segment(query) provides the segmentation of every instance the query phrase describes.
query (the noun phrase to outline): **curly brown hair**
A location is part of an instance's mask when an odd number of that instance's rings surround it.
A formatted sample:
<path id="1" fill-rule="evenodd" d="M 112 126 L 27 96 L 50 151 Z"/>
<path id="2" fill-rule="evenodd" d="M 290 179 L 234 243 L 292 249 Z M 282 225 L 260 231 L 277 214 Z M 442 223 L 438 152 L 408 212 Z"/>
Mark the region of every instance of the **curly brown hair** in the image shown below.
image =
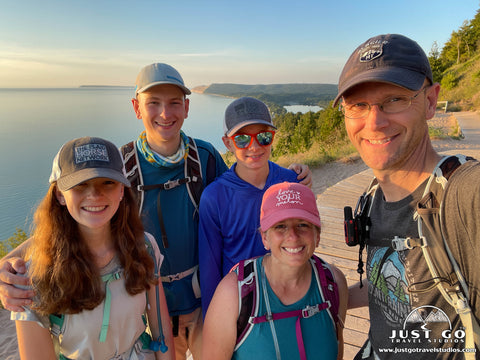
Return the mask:
<path id="1" fill-rule="evenodd" d="M 31 248 L 31 262 L 30 271 L 33 287 L 37 294 L 32 308 L 42 314 L 67 313 L 73 314 L 92 309 L 99 305 L 105 297 L 104 286 L 100 276 L 99 270 L 95 264 L 91 253 L 79 234 L 77 222 L 70 215 L 66 207 L 59 204 L 55 195 L 57 183 L 53 183 L 35 212 L 34 219 L 33 241 Z M 124 272 L 126 290 L 131 296 L 149 289 L 151 285 L 158 283 L 158 279 L 154 271 L 154 265 L 153 260 L 145 245 L 144 231 L 138 212 L 138 208 L 132 192 L 130 188 L 125 188 L 124 196 L 115 215 L 111 218 L 111 230 L 117 256 Z"/>

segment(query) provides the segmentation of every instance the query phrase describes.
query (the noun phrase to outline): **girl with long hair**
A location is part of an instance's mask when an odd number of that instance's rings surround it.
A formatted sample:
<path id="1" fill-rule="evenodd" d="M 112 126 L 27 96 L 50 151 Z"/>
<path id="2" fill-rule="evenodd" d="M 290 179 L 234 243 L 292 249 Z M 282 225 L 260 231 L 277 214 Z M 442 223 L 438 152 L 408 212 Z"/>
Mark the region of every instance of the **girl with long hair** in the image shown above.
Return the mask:
<path id="1" fill-rule="evenodd" d="M 63 145 L 54 160 L 49 190 L 35 212 L 34 219 L 35 226 L 29 243 L 28 258 L 28 272 L 35 295 L 33 304 L 21 313 L 12 313 L 12 318 L 16 323 L 19 351 L 22 359 L 98 359 L 174 359 L 173 340 L 167 307 L 158 271 L 163 258 L 152 235 L 144 233 L 135 200 L 130 189 L 119 150 L 111 142 L 98 138 L 84 137 L 72 140 Z"/>

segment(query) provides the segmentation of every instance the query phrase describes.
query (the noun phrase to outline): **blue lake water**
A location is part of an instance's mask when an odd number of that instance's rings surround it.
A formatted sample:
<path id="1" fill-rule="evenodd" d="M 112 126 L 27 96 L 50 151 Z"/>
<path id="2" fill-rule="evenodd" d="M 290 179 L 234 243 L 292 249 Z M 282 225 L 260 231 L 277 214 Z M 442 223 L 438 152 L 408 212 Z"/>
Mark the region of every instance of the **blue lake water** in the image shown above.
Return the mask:
<path id="1" fill-rule="evenodd" d="M 143 127 L 141 120 L 136 119 L 131 103 L 134 88 L 99 88 L 86 87 L 66 89 L 0 89 L 0 242 L 13 235 L 17 226 L 29 233 L 33 212 L 48 188 L 48 182 L 53 158 L 62 144 L 71 139 L 83 136 L 96 136 L 105 138 L 120 146 L 137 138 Z M 187 134 L 210 142 L 222 153 L 226 150 L 221 139 L 223 132 L 223 113 L 232 99 L 216 96 L 194 93 L 189 96 L 190 100 L 189 116 L 184 123 L 183 129 Z M 318 107 L 300 106 L 287 107 L 288 111 L 297 112 L 318 111 Z"/>
<path id="2" fill-rule="evenodd" d="M 12 236 L 17 226 L 29 233 L 32 215 L 36 206 L 46 192 L 53 158 L 62 144 L 71 139 L 83 136 L 97 136 L 105 138 L 119 146 L 136 138 L 143 129 L 141 120 L 136 119 L 130 100 L 133 93 L 133 88 L 76 88 L 72 89 L 0 89 L 0 241 Z M 221 152 L 226 151 L 221 139 L 223 131 L 223 115 L 226 107 L 233 99 L 193 93 L 190 97 L 190 113 L 183 126 L 184 131 L 190 135 L 211 142 Z"/>

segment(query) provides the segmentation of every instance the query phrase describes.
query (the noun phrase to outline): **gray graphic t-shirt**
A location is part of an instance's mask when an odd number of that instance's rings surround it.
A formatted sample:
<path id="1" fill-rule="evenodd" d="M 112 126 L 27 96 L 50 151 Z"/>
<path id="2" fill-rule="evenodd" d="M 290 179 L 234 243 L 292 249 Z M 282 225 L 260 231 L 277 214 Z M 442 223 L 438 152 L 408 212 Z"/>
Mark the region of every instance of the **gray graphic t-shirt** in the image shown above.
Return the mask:
<path id="1" fill-rule="evenodd" d="M 404 359 L 411 354 L 417 359 L 428 359 L 437 358 L 448 359 L 460 355 L 455 352 L 448 352 L 450 347 L 464 349 L 464 332 L 459 327 L 459 319 L 452 307 L 446 302 L 436 288 L 429 290 L 431 276 L 420 247 L 403 251 L 394 251 L 390 241 L 396 236 L 403 238 L 410 237 L 418 237 L 417 221 L 413 219 L 416 205 L 421 198 L 426 185 L 425 181 L 414 193 L 397 202 L 386 202 L 380 187 L 377 191 L 372 206 L 370 239 L 367 243 L 368 251 L 366 268 L 369 288 L 369 305 L 371 326 L 370 331 L 370 339 L 375 353 L 382 359 Z"/>

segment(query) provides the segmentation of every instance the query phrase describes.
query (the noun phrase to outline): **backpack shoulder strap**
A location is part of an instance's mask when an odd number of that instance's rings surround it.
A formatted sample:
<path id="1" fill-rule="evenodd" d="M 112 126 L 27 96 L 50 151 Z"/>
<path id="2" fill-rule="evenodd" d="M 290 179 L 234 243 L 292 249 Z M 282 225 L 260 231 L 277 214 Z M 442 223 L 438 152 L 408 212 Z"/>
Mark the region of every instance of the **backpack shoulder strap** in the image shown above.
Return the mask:
<path id="1" fill-rule="evenodd" d="M 442 158 L 435 168 L 428 182 L 422 198 L 417 207 L 416 217 L 420 242 L 414 246 L 421 246 L 422 252 L 432 277 L 431 281 L 432 285 L 426 289 L 410 290 L 420 292 L 429 290 L 436 287 L 448 303 L 455 308 L 460 317 L 462 324 L 465 328 L 465 348 L 474 348 L 476 343 L 480 348 L 480 328 L 469 303 L 469 290 L 466 280 L 450 250 L 445 238 L 440 214 L 443 210 L 445 194 L 448 190 L 447 183 L 458 167 L 466 162 L 475 159 L 461 155 L 456 155 Z M 400 251 L 410 248 L 407 243 L 413 239 L 397 239 L 397 247 L 400 243 L 401 248 L 395 250 Z M 441 185 L 435 196 L 429 189 L 433 181 Z M 465 359 L 474 358 L 475 353 L 465 353 Z"/>
<path id="2" fill-rule="evenodd" d="M 191 200 L 197 212 L 198 208 L 201 194 L 204 188 L 203 183 L 202 168 L 197 146 L 195 141 L 192 137 L 188 137 L 189 141 L 189 146 L 188 155 L 185 161 L 185 178 L 190 179 L 186 184 L 188 193 Z"/>
<path id="3" fill-rule="evenodd" d="M 139 207 L 139 211 L 140 213 L 143 205 L 144 196 L 144 192 L 139 190 L 143 183 L 143 178 L 141 173 L 140 164 L 138 160 L 138 156 L 134 140 L 120 147 L 120 151 L 122 155 L 125 166 L 127 178 L 130 182 L 131 186 Z"/>
<path id="4" fill-rule="evenodd" d="M 185 178 L 191 179 L 186 184 L 190 199 L 195 207 L 196 211 L 198 211 L 198 209 L 200 198 L 204 188 L 203 179 L 207 185 L 212 182 L 216 177 L 216 159 L 210 152 L 208 157 L 206 169 L 206 174 L 203 174 L 202 169 L 202 165 L 199 152 L 198 147 L 194 139 L 188 136 L 189 142 L 189 150 L 187 158 L 185 161 Z"/>
<path id="5" fill-rule="evenodd" d="M 324 301 L 329 302 L 330 306 L 328 310 L 334 323 L 336 327 L 343 327 L 343 323 L 338 315 L 339 313 L 339 298 L 338 285 L 335 279 L 333 272 L 328 263 L 327 263 L 315 254 L 312 256 L 312 260 L 314 263 L 316 271 L 316 275 L 318 274 L 317 280 L 318 286 L 321 290 Z"/>
<path id="6" fill-rule="evenodd" d="M 239 315 L 237 322 L 237 337 L 235 351 L 241 345 L 248 336 L 254 325 L 249 321 L 251 317 L 255 317 L 258 313 L 259 299 L 258 295 L 259 285 L 257 280 L 258 274 L 256 264 L 256 258 L 252 259 L 246 260 L 241 260 L 233 270 L 236 272 L 238 277 Z"/>
<path id="7" fill-rule="evenodd" d="M 163 332 L 161 316 L 160 307 L 159 285 L 157 281 L 155 286 L 156 304 L 157 319 L 159 331 L 159 336 L 156 340 L 152 340 L 149 346 L 150 350 L 156 351 L 160 350 L 164 354 L 168 349 L 165 343 L 165 337 Z M 148 252 L 152 258 L 154 265 L 154 271 L 157 276 L 159 276 L 159 270 L 157 261 L 153 247 L 151 242 L 146 233 L 145 232 L 144 239 L 145 243 Z M 148 296 L 147 298 L 147 304 L 148 302 Z"/>
<path id="8" fill-rule="evenodd" d="M 50 327 L 50 331 L 52 335 L 56 338 L 58 338 L 62 332 L 65 318 L 64 314 L 51 314 L 49 315 Z"/>

